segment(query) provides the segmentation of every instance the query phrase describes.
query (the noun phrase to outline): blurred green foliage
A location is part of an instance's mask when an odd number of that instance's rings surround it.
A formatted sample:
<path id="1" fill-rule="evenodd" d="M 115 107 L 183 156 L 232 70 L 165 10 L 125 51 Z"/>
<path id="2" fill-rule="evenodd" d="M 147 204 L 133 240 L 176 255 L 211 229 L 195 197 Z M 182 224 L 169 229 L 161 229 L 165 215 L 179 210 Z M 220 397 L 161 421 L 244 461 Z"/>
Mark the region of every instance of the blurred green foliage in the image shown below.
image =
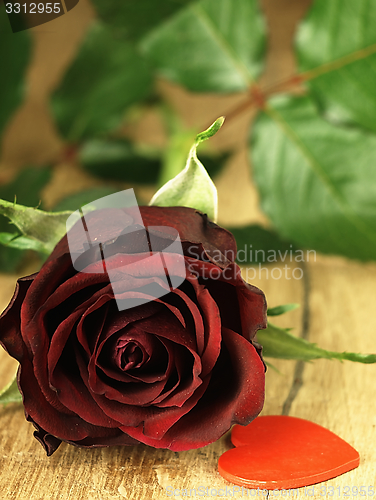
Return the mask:
<path id="1" fill-rule="evenodd" d="M 159 0 L 157 9 L 153 1 L 119 3 L 114 0 L 92 0 L 98 16 L 86 34 L 78 51 L 51 97 L 51 111 L 57 127 L 68 148 L 75 147 L 78 152 L 77 158 L 83 169 L 106 181 L 104 188 L 75 195 L 59 204 L 58 208 L 74 209 L 78 203 L 118 190 L 119 182 L 157 185 L 178 172 L 185 166 L 173 147 L 186 142 L 187 130 L 179 124 L 171 127 L 163 98 L 156 93 L 155 82 L 159 75 L 194 92 L 224 94 L 248 90 L 250 96 L 244 107 L 249 108 L 256 84 L 260 96 L 257 120 L 248 133 L 253 174 L 260 196 L 261 206 L 273 225 L 272 231 L 253 226 L 234 229 L 238 242 L 265 250 L 293 245 L 363 260 L 376 260 L 376 181 L 374 165 L 376 154 L 376 29 L 376 5 L 364 0 L 315 0 L 298 26 L 295 38 L 297 73 L 285 82 L 283 96 L 277 95 L 278 85 L 265 88 L 258 81 L 265 64 L 265 48 L 267 44 L 266 21 L 257 0 Z M 0 105 L 0 132 L 5 130 L 21 101 L 30 54 L 30 41 L 27 31 L 12 35 L 2 5 L 0 11 L 0 55 L 5 77 L 0 78 L 0 92 L 5 96 Z M 166 148 L 150 151 L 120 136 L 119 131 L 136 107 L 139 112 L 146 107 L 152 107 L 161 116 L 170 137 Z M 0 193 L 8 201 L 15 194 L 21 203 L 35 205 L 39 200 L 26 198 L 24 187 L 38 197 L 40 189 L 24 176 Z M 203 153 L 199 157 L 213 177 L 219 172 L 229 155 Z M 2 268 L 14 269 L 0 252 Z M 298 96 L 294 91 L 297 81 L 303 91 Z"/>
<path id="2" fill-rule="evenodd" d="M 25 31 L 16 34 L 12 33 L 10 24 L 6 14 L 3 4 L 0 4 L 0 56 L 1 66 L 0 89 L 0 137 L 13 114 L 21 102 L 24 94 L 25 86 L 24 75 L 30 60 L 31 42 L 29 33 Z M 0 142 L 0 152 L 1 150 L 1 140 Z"/>

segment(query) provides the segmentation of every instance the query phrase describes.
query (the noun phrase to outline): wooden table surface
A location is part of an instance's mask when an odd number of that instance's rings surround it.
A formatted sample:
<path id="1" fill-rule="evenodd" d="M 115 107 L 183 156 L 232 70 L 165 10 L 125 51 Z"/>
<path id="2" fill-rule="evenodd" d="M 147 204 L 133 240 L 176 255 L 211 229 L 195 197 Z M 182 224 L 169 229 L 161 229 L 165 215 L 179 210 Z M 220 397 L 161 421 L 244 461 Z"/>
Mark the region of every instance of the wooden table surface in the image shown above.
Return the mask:
<path id="1" fill-rule="evenodd" d="M 105 448 L 86 450 L 63 444 L 50 459 L 32 435 L 33 426 L 25 421 L 22 406 L 12 404 L 0 409 L 0 500 L 42 500 L 46 499 L 81 500 L 162 499 L 171 497 L 171 488 L 177 491 L 187 489 L 209 488 L 207 498 L 219 496 L 227 485 L 227 497 L 242 497 L 241 493 L 232 495 L 232 485 L 218 476 L 217 465 L 219 456 L 231 447 L 228 436 L 202 449 L 178 453 L 150 448 L 146 446 Z M 266 399 L 263 414 L 279 414 L 283 412 L 313 421 L 335 432 L 358 450 L 361 458 L 359 468 L 309 490 L 297 489 L 300 498 L 358 498 L 353 487 L 376 487 L 376 403 L 375 392 L 376 366 L 324 360 L 302 365 L 291 361 L 273 361 L 279 372 L 269 369 L 266 376 Z M 52 161 L 62 144 L 51 122 L 47 109 L 47 97 L 61 76 L 93 14 L 87 0 L 81 0 L 77 7 L 51 24 L 34 29 L 35 53 L 29 73 L 29 93 L 26 102 L 10 125 L 4 143 L 0 175 L 0 182 L 11 178 L 25 161 L 36 164 Z M 308 338 L 326 349 L 376 353 L 376 329 L 375 298 L 376 264 L 367 264 L 319 255 L 306 265 L 306 276 L 310 284 L 308 299 L 305 305 L 309 310 L 307 330 Z M 221 224 L 241 224 L 264 219 L 258 208 L 257 195 L 248 174 L 246 139 L 252 114 L 251 110 L 236 122 L 229 124 L 220 137 L 212 139 L 214 145 L 235 147 L 237 151 L 226 170 L 216 181 L 219 193 L 219 214 Z M 264 0 L 263 4 L 271 33 L 267 67 L 264 77 L 266 82 L 291 74 L 293 67 L 291 40 L 296 23 L 310 0 Z M 170 85 L 161 84 L 159 90 L 180 114 L 186 124 L 208 123 L 225 112 L 231 104 L 238 102 L 240 97 L 192 96 Z M 267 277 L 264 270 L 261 276 L 256 276 L 253 283 L 263 289 L 271 306 L 293 302 L 301 303 L 303 307 L 275 320 L 278 325 L 294 327 L 295 335 L 302 335 L 302 313 L 304 306 L 303 280 Z M 46 205 L 70 191 L 75 191 L 98 184 L 97 180 L 86 177 L 73 165 L 56 165 L 52 181 L 43 194 Z M 10 381 L 17 364 L 0 348 L 0 388 Z M 0 275 L 0 310 L 4 308 L 12 295 L 17 275 Z M 161 142 L 163 137 L 152 116 L 133 132 Z M 253 498 L 265 496 L 263 492 L 254 492 Z M 272 455 L 274 443 L 266 443 Z M 332 496 L 325 494 L 330 492 L 329 485 L 335 488 Z"/>

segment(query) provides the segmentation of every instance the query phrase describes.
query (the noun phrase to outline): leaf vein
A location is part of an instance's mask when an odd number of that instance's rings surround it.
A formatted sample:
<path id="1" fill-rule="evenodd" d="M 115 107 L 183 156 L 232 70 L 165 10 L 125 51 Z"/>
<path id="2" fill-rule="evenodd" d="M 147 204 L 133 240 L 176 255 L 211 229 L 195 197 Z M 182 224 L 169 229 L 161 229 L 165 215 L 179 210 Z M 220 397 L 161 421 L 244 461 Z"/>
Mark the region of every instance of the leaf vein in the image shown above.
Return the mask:
<path id="1" fill-rule="evenodd" d="M 265 109 L 265 111 L 281 129 L 286 135 L 299 149 L 316 175 L 332 196 L 348 220 L 374 244 L 376 243 L 376 234 L 373 233 L 374 229 L 366 223 L 361 220 L 357 214 L 338 190 L 328 175 L 304 143 L 284 119 L 278 112 L 269 105 Z"/>
<path id="2" fill-rule="evenodd" d="M 312 80 L 321 76 L 327 73 L 338 70 L 355 62 L 359 60 L 365 59 L 376 53 L 376 43 L 369 46 L 342 57 L 336 60 L 325 63 L 311 70 L 306 71 L 300 74 L 300 77 L 305 81 Z"/>
<path id="3" fill-rule="evenodd" d="M 236 57 L 236 54 L 226 39 L 218 30 L 211 19 L 206 13 L 200 4 L 196 3 L 191 6 L 192 10 L 201 21 L 207 28 L 215 41 L 229 57 L 232 62 L 242 77 L 246 86 L 248 86 L 256 81 L 255 80 L 244 63 Z"/>

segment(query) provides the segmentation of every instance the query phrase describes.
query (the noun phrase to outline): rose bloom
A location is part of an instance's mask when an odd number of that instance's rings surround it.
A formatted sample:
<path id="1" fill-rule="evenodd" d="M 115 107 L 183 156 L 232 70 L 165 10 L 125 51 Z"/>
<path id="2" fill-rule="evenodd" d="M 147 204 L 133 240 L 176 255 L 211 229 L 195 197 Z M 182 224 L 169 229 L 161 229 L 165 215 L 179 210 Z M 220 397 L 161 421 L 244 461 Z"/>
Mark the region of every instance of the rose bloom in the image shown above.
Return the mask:
<path id="1" fill-rule="evenodd" d="M 242 280 L 239 267 L 235 264 L 236 244 L 232 234 L 212 222 L 203 214 L 191 208 L 177 207 L 139 207 L 145 227 L 168 226 L 178 230 L 184 254 L 185 279 L 179 287 L 158 298 L 120 311 L 114 293 L 125 301 L 146 295 L 152 282 L 157 288 L 164 283 L 152 260 L 140 255 L 140 243 L 138 237 L 117 237 L 116 221 L 106 209 L 90 213 L 91 221 L 105 227 L 107 246 L 106 268 L 116 269 L 132 261 L 131 271 L 111 285 L 108 274 L 103 271 L 100 252 L 88 252 L 87 268 L 80 272 L 74 269 L 66 235 L 59 243 L 38 273 L 19 279 L 14 297 L 0 318 L 0 341 L 8 353 L 19 361 L 18 382 L 23 398 L 26 417 L 36 428 L 34 434 L 50 456 L 62 441 L 84 447 L 143 444 L 178 451 L 201 447 L 218 440 L 233 424 L 249 424 L 263 407 L 265 370 L 259 347 L 253 340 L 257 330 L 266 326 L 266 302 L 263 292 Z M 132 209 L 122 209 L 132 230 Z M 173 261 L 175 255 L 163 254 Z M 173 264 L 167 268 L 173 274 Z"/>

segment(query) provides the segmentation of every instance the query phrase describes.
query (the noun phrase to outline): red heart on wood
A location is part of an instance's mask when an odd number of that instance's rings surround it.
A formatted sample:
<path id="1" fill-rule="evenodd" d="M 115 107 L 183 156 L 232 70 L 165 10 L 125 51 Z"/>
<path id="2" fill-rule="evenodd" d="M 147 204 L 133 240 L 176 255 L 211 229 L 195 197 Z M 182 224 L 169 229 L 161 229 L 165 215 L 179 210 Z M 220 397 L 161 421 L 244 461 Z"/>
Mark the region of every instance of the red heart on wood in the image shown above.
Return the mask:
<path id="1" fill-rule="evenodd" d="M 232 443 L 237 447 L 226 452 L 219 458 L 218 469 L 220 474 L 229 481 L 237 485 L 249 488 L 276 489 L 286 489 L 304 487 L 336 477 L 355 468 L 359 465 L 359 454 L 355 449 L 342 439 L 327 429 L 309 421 L 295 417 L 275 415 L 258 417 L 248 426 L 235 425 L 232 431 Z"/>

